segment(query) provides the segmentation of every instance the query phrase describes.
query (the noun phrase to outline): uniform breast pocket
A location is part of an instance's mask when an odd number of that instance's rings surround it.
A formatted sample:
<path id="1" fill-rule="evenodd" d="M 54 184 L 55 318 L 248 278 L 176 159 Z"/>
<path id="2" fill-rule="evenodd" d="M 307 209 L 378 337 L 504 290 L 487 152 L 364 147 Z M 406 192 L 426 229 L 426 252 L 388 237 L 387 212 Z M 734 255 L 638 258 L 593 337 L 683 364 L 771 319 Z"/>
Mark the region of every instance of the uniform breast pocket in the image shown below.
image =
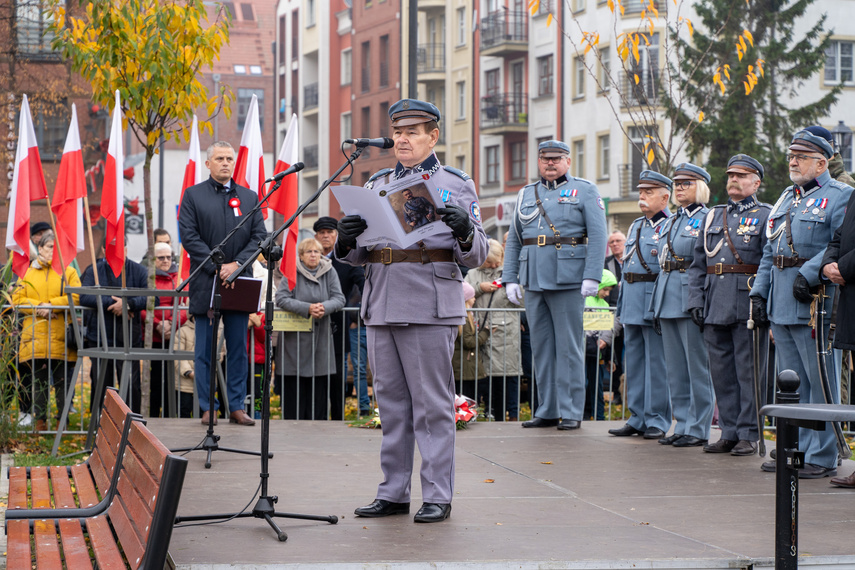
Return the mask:
<path id="1" fill-rule="evenodd" d="M 558 206 L 558 220 L 571 221 L 577 220 L 581 221 L 582 217 L 581 210 L 582 212 L 581 204 L 578 199 L 575 200 L 571 199 L 566 202 L 560 202 Z"/>

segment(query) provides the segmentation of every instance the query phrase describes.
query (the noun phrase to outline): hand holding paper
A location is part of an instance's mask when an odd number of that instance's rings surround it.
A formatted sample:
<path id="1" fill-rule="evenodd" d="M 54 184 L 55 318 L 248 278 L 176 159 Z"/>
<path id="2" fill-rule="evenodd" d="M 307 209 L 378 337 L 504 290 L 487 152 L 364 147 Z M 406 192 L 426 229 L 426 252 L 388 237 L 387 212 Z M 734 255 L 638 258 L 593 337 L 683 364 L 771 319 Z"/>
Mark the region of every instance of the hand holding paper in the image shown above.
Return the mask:
<path id="1" fill-rule="evenodd" d="M 435 211 L 442 216 L 442 221 L 452 230 L 453 236 L 459 240 L 465 240 L 474 229 L 474 225 L 471 221 L 467 212 L 459 206 L 453 204 L 449 204 Z"/>

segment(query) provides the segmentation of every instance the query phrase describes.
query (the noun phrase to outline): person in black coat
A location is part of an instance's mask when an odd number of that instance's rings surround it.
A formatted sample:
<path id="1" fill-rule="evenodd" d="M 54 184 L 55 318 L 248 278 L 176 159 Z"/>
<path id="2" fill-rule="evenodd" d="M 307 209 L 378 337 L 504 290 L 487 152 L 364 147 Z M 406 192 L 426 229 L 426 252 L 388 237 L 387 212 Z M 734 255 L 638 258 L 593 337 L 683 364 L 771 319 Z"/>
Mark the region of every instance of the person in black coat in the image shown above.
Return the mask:
<path id="1" fill-rule="evenodd" d="M 231 177 L 235 166 L 235 154 L 231 144 L 219 140 L 208 147 L 206 165 L 210 172 L 210 179 L 185 190 L 181 203 L 178 221 L 182 243 L 191 260 L 191 273 L 199 267 L 211 252 L 241 221 L 258 203 L 257 193 L 238 185 Z M 224 261 L 217 277 L 215 264 L 209 259 L 190 283 L 189 311 L 196 317 L 195 372 L 196 386 L 203 424 L 207 424 L 209 411 L 210 345 L 212 336 L 213 320 L 209 314 L 215 276 L 224 281 L 250 258 L 266 235 L 262 212 L 256 210 L 251 221 L 243 225 L 223 247 Z M 246 338 L 249 312 L 222 310 L 223 330 L 227 348 L 227 392 L 231 423 L 254 426 L 254 422 L 244 410 L 248 361 Z M 251 268 L 245 273 L 251 277 Z"/>
<path id="2" fill-rule="evenodd" d="M 147 298 L 143 296 L 125 297 L 102 295 L 100 301 L 103 307 L 107 342 L 107 347 L 124 346 L 124 340 L 122 322 L 122 301 L 127 302 L 129 315 L 131 319 L 129 326 L 130 347 L 142 347 L 142 325 L 141 312 L 145 309 Z M 90 411 L 95 400 L 102 404 L 106 386 L 114 386 L 114 375 L 121 376 L 125 362 L 108 359 L 93 359 L 91 374 L 93 391 L 90 401 Z M 140 264 L 128 259 L 126 247 L 124 272 L 127 289 L 145 289 L 147 285 L 147 270 Z M 98 324 L 97 311 L 86 311 L 84 317 L 85 330 L 84 347 L 91 348 L 101 345 Z M 129 406 L 136 413 L 140 413 L 141 405 L 141 381 L 139 361 L 127 361 L 131 366 L 131 389 Z M 101 257 L 96 262 L 99 286 L 121 288 L 122 284 L 121 274 L 116 277 L 105 258 Z M 84 287 L 94 287 L 96 283 L 92 264 L 83 273 L 80 284 Z M 99 295 L 80 295 L 80 302 L 82 306 L 94 308 L 98 307 Z M 104 384 L 96 395 L 94 382 L 98 377 L 101 366 L 106 367 Z M 103 256 L 103 243 L 99 253 Z"/>

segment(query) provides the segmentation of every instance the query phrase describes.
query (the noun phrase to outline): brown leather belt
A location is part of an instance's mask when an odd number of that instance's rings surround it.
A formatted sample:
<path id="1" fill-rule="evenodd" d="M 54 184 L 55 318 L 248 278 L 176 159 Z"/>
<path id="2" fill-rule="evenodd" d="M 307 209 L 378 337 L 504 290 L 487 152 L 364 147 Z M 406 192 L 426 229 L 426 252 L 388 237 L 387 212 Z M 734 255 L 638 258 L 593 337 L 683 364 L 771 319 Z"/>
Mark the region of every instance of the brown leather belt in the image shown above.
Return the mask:
<path id="1" fill-rule="evenodd" d="M 777 268 L 781 269 L 793 267 L 800 267 L 804 265 L 808 260 L 807 258 L 796 257 L 790 256 L 780 255 L 774 257 L 774 261 L 773 263 Z"/>
<path id="2" fill-rule="evenodd" d="M 418 262 L 423 264 L 435 262 L 454 262 L 454 254 L 452 250 L 446 249 L 424 249 L 394 250 L 388 247 L 373 250 L 368 253 L 368 263 L 377 263 L 387 264 L 403 262 Z"/>
<path id="3" fill-rule="evenodd" d="M 578 245 L 587 244 L 587 237 L 558 237 L 552 236 L 540 235 L 535 238 L 525 238 L 522 243 L 525 246 L 531 245 L 544 246 L 546 245 L 567 244 L 574 246 Z"/>
<path id="4" fill-rule="evenodd" d="M 759 268 L 759 265 L 739 264 L 728 265 L 727 264 L 718 263 L 714 265 L 708 265 L 706 270 L 707 274 L 721 275 L 722 274 L 755 274 Z"/>
<path id="5" fill-rule="evenodd" d="M 661 270 L 665 272 L 677 271 L 684 272 L 688 269 L 690 265 L 690 261 L 686 260 L 676 261 L 678 260 L 666 260 L 661 266 Z"/>
<path id="6" fill-rule="evenodd" d="M 641 282 L 652 282 L 656 280 L 657 274 L 637 273 L 623 273 L 622 276 L 623 280 L 628 283 Z"/>

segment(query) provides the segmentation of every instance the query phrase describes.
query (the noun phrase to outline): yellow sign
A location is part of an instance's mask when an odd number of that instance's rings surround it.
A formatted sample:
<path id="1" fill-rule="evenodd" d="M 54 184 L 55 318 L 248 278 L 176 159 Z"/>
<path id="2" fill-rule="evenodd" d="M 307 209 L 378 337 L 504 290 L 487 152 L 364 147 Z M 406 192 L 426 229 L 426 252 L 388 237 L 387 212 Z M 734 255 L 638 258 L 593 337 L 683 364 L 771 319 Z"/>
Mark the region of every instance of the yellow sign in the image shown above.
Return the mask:
<path id="1" fill-rule="evenodd" d="M 586 331 L 602 331 L 611 330 L 614 325 L 614 312 L 607 310 L 596 310 L 586 309 L 583 316 L 583 329 Z"/>
<path id="2" fill-rule="evenodd" d="M 274 310 L 273 331 L 296 332 L 312 332 L 312 318 L 304 317 L 291 312 L 282 310 Z"/>

